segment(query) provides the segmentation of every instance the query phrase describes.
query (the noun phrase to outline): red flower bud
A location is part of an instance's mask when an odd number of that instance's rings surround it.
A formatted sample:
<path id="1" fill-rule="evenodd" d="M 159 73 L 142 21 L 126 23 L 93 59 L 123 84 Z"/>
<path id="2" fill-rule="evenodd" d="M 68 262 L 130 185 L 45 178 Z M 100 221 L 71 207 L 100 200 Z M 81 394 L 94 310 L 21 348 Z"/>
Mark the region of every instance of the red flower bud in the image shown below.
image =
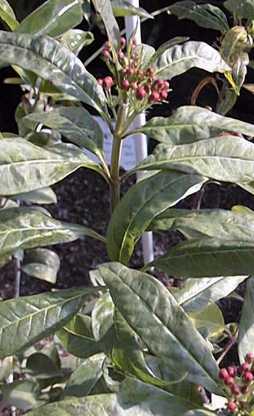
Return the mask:
<path id="1" fill-rule="evenodd" d="M 125 78 L 122 82 L 122 89 L 126 91 L 128 91 L 130 87 L 130 84 L 128 80 L 126 79 Z"/>
<path id="2" fill-rule="evenodd" d="M 222 380 L 224 380 L 229 377 L 229 376 L 228 372 L 226 368 L 222 368 L 221 370 L 220 368 L 219 374 L 219 378 Z"/>
<path id="3" fill-rule="evenodd" d="M 254 377 L 252 373 L 253 372 L 247 371 L 245 373 L 244 371 L 243 378 L 246 382 L 250 382 L 253 381 Z"/>
<path id="4" fill-rule="evenodd" d="M 121 61 L 122 60 L 126 57 L 125 56 L 124 52 L 120 50 L 118 53 L 118 57 Z"/>
<path id="5" fill-rule="evenodd" d="M 242 373 L 249 370 L 250 367 L 248 363 L 245 362 L 241 365 L 240 370 Z"/>
<path id="6" fill-rule="evenodd" d="M 230 377 L 228 377 L 224 379 L 224 383 L 228 386 L 234 385 L 235 383 L 235 382 L 234 378 L 229 376 Z"/>
<path id="7" fill-rule="evenodd" d="M 164 87 L 165 89 L 169 89 L 169 85 L 170 86 L 168 81 L 164 81 Z"/>
<path id="8" fill-rule="evenodd" d="M 140 88 L 139 86 L 137 90 L 136 91 L 136 98 L 140 100 L 144 99 L 145 98 L 147 94 L 145 89 L 142 85 Z"/>
<path id="9" fill-rule="evenodd" d="M 111 89 L 114 84 L 114 82 L 112 78 L 113 77 L 108 76 L 104 78 L 103 82 L 104 88 L 108 89 L 109 90 Z"/>
<path id="10" fill-rule="evenodd" d="M 237 371 L 236 367 L 231 366 L 227 368 L 227 373 L 228 371 L 229 376 L 234 377 L 236 376 L 237 372 Z"/>
<path id="11" fill-rule="evenodd" d="M 249 363 L 250 364 L 254 362 L 254 353 L 250 352 L 246 354 L 245 358 L 245 362 Z"/>
<path id="12" fill-rule="evenodd" d="M 156 91 L 153 91 L 150 96 L 150 99 L 149 97 L 150 102 L 159 102 L 161 100 L 160 93 Z"/>
<path id="13" fill-rule="evenodd" d="M 162 90 L 160 94 L 162 100 L 166 100 L 168 97 L 168 91 L 166 90 Z"/>
<path id="14" fill-rule="evenodd" d="M 109 60 L 111 56 L 109 49 L 105 49 L 107 48 L 103 49 L 102 53 L 103 57 L 107 60 Z"/>
<path id="15" fill-rule="evenodd" d="M 234 384 L 231 386 L 230 387 L 231 393 L 236 396 L 240 395 L 241 393 L 240 387 L 238 385 Z"/>
<path id="16" fill-rule="evenodd" d="M 229 402 L 228 403 L 227 408 L 229 412 L 234 413 L 236 412 L 237 408 L 237 404 L 235 402 L 231 401 Z"/>

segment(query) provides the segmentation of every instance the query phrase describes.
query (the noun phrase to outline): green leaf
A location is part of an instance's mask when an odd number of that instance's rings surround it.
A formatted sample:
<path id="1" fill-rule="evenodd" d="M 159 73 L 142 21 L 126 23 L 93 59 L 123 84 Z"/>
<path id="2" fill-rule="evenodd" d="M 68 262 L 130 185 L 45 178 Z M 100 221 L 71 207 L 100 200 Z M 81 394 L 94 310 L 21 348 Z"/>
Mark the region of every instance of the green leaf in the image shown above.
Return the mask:
<path id="1" fill-rule="evenodd" d="M 223 73 L 226 71 L 230 71 L 230 67 L 224 62 L 219 52 L 204 42 L 188 41 L 182 45 L 177 45 L 169 49 L 160 56 L 156 62 L 156 77 L 162 79 L 170 79 L 181 74 L 194 67 L 213 73 L 214 72 L 219 72 Z"/>
<path id="2" fill-rule="evenodd" d="M 89 113 L 88 111 L 81 107 L 57 107 L 49 112 L 43 112 L 33 113 L 27 116 L 23 120 L 23 122 L 30 127 L 36 123 L 41 123 L 46 126 L 57 131 L 72 142 L 91 151 L 96 154 L 101 155 L 103 146 L 103 133 L 100 127 L 93 117 Z"/>
<path id="3" fill-rule="evenodd" d="M 31 35 L 29 34 L 11 33 L 0 31 L 0 59 L 7 64 L 16 65 L 20 67 L 34 72 L 42 78 L 51 81 L 54 86 L 63 92 L 93 107 L 100 113 L 104 107 L 106 99 L 102 89 L 98 84 L 96 80 L 85 68 L 81 61 L 72 53 L 65 48 L 58 42 L 51 38 Z"/>
<path id="4" fill-rule="evenodd" d="M 85 45 L 86 46 L 87 46 L 91 44 L 94 40 L 94 36 L 92 32 L 85 31 L 78 29 L 72 29 L 68 31 L 61 37 L 61 42 L 72 52 L 76 55 L 78 55 Z"/>
<path id="5" fill-rule="evenodd" d="M 145 230 L 149 227 L 154 218 L 187 196 L 197 192 L 205 181 L 205 179 L 197 175 L 186 175 L 174 171 L 170 172 L 164 172 L 158 173 L 139 182 L 132 187 L 124 196 L 114 211 L 107 232 L 107 248 L 111 260 L 117 260 L 124 263 L 127 263 L 133 252 L 136 243 Z"/>
<path id="6" fill-rule="evenodd" d="M 226 16 L 220 8 L 210 4 L 198 5 L 194 1 L 184 0 L 175 3 L 169 7 L 169 11 L 180 19 L 188 19 L 192 20 L 197 24 L 202 27 L 219 31 L 223 33 L 227 32 L 229 29 L 229 27 Z"/>
<path id="7" fill-rule="evenodd" d="M 60 144 L 43 148 L 35 145 L 21 138 L 15 138 L 11 139 L 4 139 L 0 140 L 0 174 L 6 179 L 0 183 L 0 195 L 5 196 L 11 196 L 32 191 L 52 185 L 59 181 L 79 168 L 84 167 L 96 170 L 97 172 L 101 172 L 100 167 L 89 159 L 78 147 L 68 144 Z"/>
<path id="8" fill-rule="evenodd" d="M 63 373 L 59 367 L 60 366 L 56 365 L 52 358 L 42 352 L 35 352 L 28 357 L 26 363 L 26 367 L 32 374 L 38 378 L 46 378 L 54 376 L 57 374 L 62 375 Z"/>
<path id="9" fill-rule="evenodd" d="M 17 20 L 14 12 L 12 8 L 9 4 L 7 0 L 0 0 L 0 19 L 5 23 L 6 23 L 9 28 L 13 31 L 17 28 L 19 24 Z"/>
<path id="10" fill-rule="evenodd" d="M 57 336 L 61 342 L 65 350 L 71 354 L 77 357 L 82 358 L 87 358 L 98 353 L 103 352 L 103 345 L 95 340 L 92 333 L 91 323 L 91 319 L 87 316 L 79 314 L 73 318 L 73 320 L 69 322 L 70 323 L 56 333 Z"/>
<path id="11" fill-rule="evenodd" d="M 213 412 L 204 411 L 189 413 L 184 413 L 193 408 L 193 404 L 178 398 L 171 394 L 152 386 L 150 386 L 134 379 L 127 379 L 122 383 L 120 392 L 117 394 L 102 394 L 79 398 L 72 397 L 72 398 L 49 404 L 34 410 L 30 412 L 30 416 L 47 416 L 51 414 L 55 416 L 78 416 L 76 415 L 96 416 L 100 415 L 107 416 L 168 416 L 213 416 Z"/>
<path id="12" fill-rule="evenodd" d="M 0 257 L 11 254 L 19 249 L 24 249 L 50 245 L 73 241 L 83 236 L 87 236 L 98 239 L 102 238 L 94 231 L 86 227 L 56 220 L 43 211 L 37 209 L 21 207 L 23 208 L 8 208 L 0 211 Z"/>
<path id="13" fill-rule="evenodd" d="M 8 384 L 4 384 L 1 388 L 3 394 L 3 398 L 4 402 L 10 406 L 14 406 L 25 411 L 27 411 L 33 408 L 38 406 L 44 402 L 39 402 L 39 386 L 37 382 L 30 380 L 24 380 L 20 381 L 16 381 L 12 383 Z"/>
<path id="14" fill-rule="evenodd" d="M 34 249 L 26 253 L 24 262 L 22 265 L 22 270 L 27 274 L 38 279 L 46 281 L 53 284 L 56 283 L 57 278 L 57 274 L 59 270 L 60 266 L 60 260 L 57 254 L 50 250 L 46 249 Z"/>
<path id="15" fill-rule="evenodd" d="M 246 280 L 247 276 L 233 276 L 228 277 L 207 278 L 199 279 L 188 279 L 186 280 L 183 288 L 175 291 L 174 290 L 173 294 L 179 304 L 183 307 L 186 312 L 190 312 L 203 310 L 207 305 L 212 304 L 216 302 L 222 298 L 227 296 L 231 293 L 237 288 L 239 284 Z"/>
<path id="16" fill-rule="evenodd" d="M 36 9 L 21 22 L 17 29 L 17 32 L 22 33 L 28 33 L 32 35 L 48 35 L 52 37 L 57 37 L 65 32 L 81 23 L 83 15 L 83 13 L 80 0 L 48 0 Z"/>
<path id="17" fill-rule="evenodd" d="M 252 137 L 254 136 L 254 125 L 232 118 L 222 116 L 204 108 L 196 106 L 184 106 L 179 108 L 169 117 L 155 117 L 150 120 L 135 132 L 140 132 L 145 134 L 160 142 L 171 144 L 187 144 L 199 140 L 208 139 L 222 133 L 227 133 L 231 132 L 240 133 Z"/>
<path id="18" fill-rule="evenodd" d="M 130 1 L 124 0 L 112 0 L 111 3 L 114 15 L 117 17 L 136 16 L 142 17 L 145 18 L 152 18 L 154 17 L 147 12 L 147 11 L 140 7 L 136 7 L 133 5 L 128 2 Z"/>
<path id="19" fill-rule="evenodd" d="M 23 297 L 16 299 L 4 301 L 0 302 L 0 357 L 2 358 L 22 351 L 39 340 L 52 334 L 60 328 L 65 325 L 67 321 L 71 319 L 73 315 L 77 313 L 83 304 L 87 297 L 93 295 L 97 289 L 89 288 L 65 290 L 53 293 L 45 293 L 38 295 Z"/>
<path id="20" fill-rule="evenodd" d="M 254 242 L 244 241 L 230 241 L 218 240 L 211 238 L 203 238 L 205 239 L 193 240 L 181 243 L 170 249 L 167 254 L 156 259 L 153 264 L 157 268 L 176 277 L 183 278 L 193 277 L 200 278 L 208 277 L 229 276 L 249 275 L 253 272 L 254 262 Z"/>
<path id="21" fill-rule="evenodd" d="M 253 311 L 254 305 L 254 279 L 252 276 L 248 281 L 244 301 L 243 308 L 241 314 L 241 319 L 240 321 L 239 332 L 238 349 L 241 363 L 243 362 L 246 354 L 253 351 L 254 339 L 254 315 Z"/>
<path id="22" fill-rule="evenodd" d="M 194 383 L 200 384 L 212 391 L 217 391 L 217 365 L 209 349 L 207 344 L 195 328 L 192 322 L 184 311 L 178 304 L 173 296 L 159 281 L 146 274 L 128 268 L 118 263 L 111 263 L 100 266 L 98 270 L 109 289 L 114 303 L 133 330 L 137 333 L 153 354 L 161 358 L 171 361 L 180 361 Z"/>
<path id="23" fill-rule="evenodd" d="M 57 202 L 57 197 L 54 191 L 49 187 L 45 188 L 43 188 L 29 192 L 25 193 L 18 194 L 14 196 L 13 195 L 13 199 L 19 200 L 34 204 L 56 204 Z"/>
<path id="24" fill-rule="evenodd" d="M 110 296 L 109 293 L 105 293 L 98 299 L 92 311 L 92 323 L 91 321 L 93 335 L 96 341 L 102 340 L 104 336 L 108 333 L 113 324 L 114 310 L 114 305 Z"/>
<path id="25" fill-rule="evenodd" d="M 92 0 L 93 3 L 96 10 L 100 15 L 102 19 L 106 29 L 108 37 L 111 42 L 115 47 L 115 49 L 118 45 L 120 40 L 120 32 L 118 24 L 114 16 L 113 11 L 112 4 L 110 0 Z"/>
<path id="26" fill-rule="evenodd" d="M 200 311 L 193 312 L 189 315 L 198 331 L 202 334 L 203 337 L 208 339 L 221 336 L 225 328 L 225 324 L 224 320 L 223 315 L 219 307 L 215 304 L 211 304 L 207 306 L 207 307 Z"/>
<path id="27" fill-rule="evenodd" d="M 165 52 L 170 48 L 174 46 L 185 42 L 189 40 L 189 38 L 187 37 L 174 37 L 168 41 L 164 42 L 155 52 L 151 59 L 150 63 L 152 64 Z"/>
<path id="28" fill-rule="evenodd" d="M 135 170 L 160 170 L 175 169 L 184 172 L 197 174 L 217 181 L 235 183 L 239 185 L 252 183 L 253 181 L 254 144 L 242 138 L 234 136 L 220 136 L 180 146 L 178 145 L 171 145 L 161 144 L 156 147 L 153 155 L 149 156 L 136 167 Z"/>
<path id="29" fill-rule="evenodd" d="M 105 354 L 98 354 L 85 360 L 72 374 L 67 383 L 63 393 L 63 397 L 70 396 L 83 397 L 89 395 L 99 380 L 102 376 L 103 372 L 103 364 L 105 360 Z"/>
<path id="30" fill-rule="evenodd" d="M 238 16 L 240 18 L 245 18 L 250 20 L 254 19 L 254 1 L 252 0 L 228 0 L 223 3 L 223 6 L 227 8 L 234 16 Z"/>

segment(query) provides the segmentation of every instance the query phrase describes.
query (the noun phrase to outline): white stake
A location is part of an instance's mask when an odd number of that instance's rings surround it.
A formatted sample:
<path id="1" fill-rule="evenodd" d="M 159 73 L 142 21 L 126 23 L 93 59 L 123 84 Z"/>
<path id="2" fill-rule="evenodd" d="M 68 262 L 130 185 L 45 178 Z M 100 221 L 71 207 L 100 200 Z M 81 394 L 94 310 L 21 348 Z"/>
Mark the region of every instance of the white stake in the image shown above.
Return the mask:
<path id="1" fill-rule="evenodd" d="M 136 16 L 125 17 L 126 33 L 128 40 L 135 30 L 135 39 L 138 45 L 142 43 L 141 36 L 141 28 L 140 17 Z M 147 138 L 144 134 L 135 135 L 135 138 L 132 139 L 135 140 L 136 162 L 139 162 L 146 158 L 148 154 L 147 147 Z M 148 232 L 143 235 L 142 240 L 143 254 L 144 262 L 146 263 L 151 261 L 154 259 L 153 242 L 153 236 L 151 232 Z M 145 114 L 140 114 L 136 119 L 134 123 L 134 128 L 138 128 L 145 123 L 146 119 Z M 129 0 L 130 4 L 136 7 L 139 7 L 139 0 Z M 136 179 L 140 178 L 142 174 L 138 174 Z"/>

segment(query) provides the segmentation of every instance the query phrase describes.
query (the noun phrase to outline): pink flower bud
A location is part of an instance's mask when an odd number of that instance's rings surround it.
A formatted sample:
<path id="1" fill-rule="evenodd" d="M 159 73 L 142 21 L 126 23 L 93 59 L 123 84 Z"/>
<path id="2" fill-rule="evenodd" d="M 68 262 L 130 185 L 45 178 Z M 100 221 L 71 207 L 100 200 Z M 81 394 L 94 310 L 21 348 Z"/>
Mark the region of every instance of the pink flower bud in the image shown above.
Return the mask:
<path id="1" fill-rule="evenodd" d="M 142 85 L 140 88 L 139 86 L 137 90 L 136 91 L 136 98 L 140 100 L 144 99 L 145 98 L 147 94 L 145 89 Z"/>
<path id="2" fill-rule="evenodd" d="M 128 91 L 130 87 L 130 84 L 128 80 L 126 79 L 125 78 L 122 82 L 122 89 L 126 91 Z"/>
<path id="3" fill-rule="evenodd" d="M 105 58 L 103 59 L 109 60 L 111 56 L 109 49 L 105 49 L 107 48 L 103 49 L 102 54 L 102 56 Z"/>
<path id="4" fill-rule="evenodd" d="M 104 78 L 103 82 L 104 88 L 110 90 L 114 84 L 114 82 L 112 78 L 113 77 L 108 76 Z"/>

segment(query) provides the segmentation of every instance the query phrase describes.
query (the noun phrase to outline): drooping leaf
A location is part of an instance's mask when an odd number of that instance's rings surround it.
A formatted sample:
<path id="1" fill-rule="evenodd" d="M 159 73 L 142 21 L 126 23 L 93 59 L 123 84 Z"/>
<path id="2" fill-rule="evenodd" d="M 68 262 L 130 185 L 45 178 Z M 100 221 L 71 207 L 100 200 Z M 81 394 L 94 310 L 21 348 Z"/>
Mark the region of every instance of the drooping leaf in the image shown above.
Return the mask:
<path id="1" fill-rule="evenodd" d="M 95 79 L 85 68 L 81 61 L 72 53 L 58 42 L 51 38 L 31 35 L 29 34 L 11 33 L 0 31 L 0 59 L 7 64 L 16 65 L 24 69 L 32 71 L 42 78 L 51 81 L 53 85 L 63 92 L 93 107 L 100 113 L 104 107 L 106 99 L 102 89 L 98 84 Z"/>
<path id="2" fill-rule="evenodd" d="M 252 0 L 228 0 L 223 3 L 223 4 L 232 14 L 240 18 L 245 18 L 250 20 L 254 19 L 254 1 Z"/>
<path id="3" fill-rule="evenodd" d="M 229 27 L 226 16 L 220 8 L 210 4 L 197 4 L 193 1 L 185 0 L 183 1 L 179 1 L 175 3 L 169 7 L 169 11 L 176 16 L 181 19 L 188 19 L 192 20 L 197 24 L 202 27 L 219 31 L 223 33 L 227 32 L 229 29 Z"/>
<path id="4" fill-rule="evenodd" d="M 79 411 L 79 415 L 94 416 L 100 415 L 107 416 L 160 416 L 214 416 L 214 413 L 200 410 L 197 414 L 194 409 L 192 413 L 187 412 L 193 408 L 193 403 L 180 399 L 169 393 L 157 388 L 143 383 L 134 379 L 128 379 L 122 383 L 120 393 L 102 394 L 85 397 L 79 399 L 74 397 L 46 405 L 30 412 L 30 416 L 47 416 L 51 414 L 55 416 L 77 416 Z"/>
<path id="5" fill-rule="evenodd" d="M 242 363 L 247 353 L 253 352 L 254 338 L 254 316 L 253 312 L 254 304 L 254 279 L 252 276 L 248 281 L 246 291 L 242 312 L 241 313 L 241 317 L 239 329 L 239 333 L 238 348 L 240 360 Z"/>
<path id="6" fill-rule="evenodd" d="M 116 48 L 119 43 L 120 37 L 120 32 L 118 24 L 114 16 L 113 11 L 112 4 L 110 0 L 92 0 L 96 10 L 100 15 L 102 19 L 106 29 L 107 33 L 109 39 Z"/>
<path id="7" fill-rule="evenodd" d="M 64 397 L 71 396 L 81 397 L 88 396 L 91 392 L 101 377 L 103 373 L 103 363 L 105 359 L 105 354 L 98 354 L 83 361 L 83 362 L 72 374 L 67 383 L 62 396 Z"/>
<path id="8" fill-rule="evenodd" d="M 217 367 L 216 362 L 212 356 L 206 343 L 196 329 L 186 313 L 178 304 L 173 296 L 160 282 L 149 275 L 135 270 L 129 269 L 119 263 L 111 263 L 100 266 L 98 270 L 110 291 L 111 296 L 114 303 L 133 330 L 134 329 L 153 354 L 161 358 L 171 361 L 180 361 L 193 382 L 200 384 L 214 391 L 217 389 Z"/>
<path id="9" fill-rule="evenodd" d="M 21 207 L 23 208 L 8 208 L 0 211 L 0 258 L 11 254 L 19 249 L 26 249 L 73 241 L 85 235 L 93 238 L 102 239 L 97 233 L 90 229 L 79 225 L 59 221 L 54 219 L 49 215 L 43 211 L 37 209 Z"/>
<path id="10" fill-rule="evenodd" d="M 169 49 L 160 56 L 156 62 L 156 77 L 163 79 L 170 79 L 181 74 L 194 67 L 213 73 L 214 72 L 219 72 L 223 73 L 226 71 L 230 71 L 230 68 L 222 58 L 219 52 L 214 48 L 203 42 L 190 41 L 181 45 L 177 45 Z"/>
<path id="11" fill-rule="evenodd" d="M 60 144 L 45 148 L 37 146 L 22 138 L 4 139 L 0 140 L 0 175 L 6 179 L 0 183 L 0 195 L 5 196 L 11 196 L 32 191 L 52 185 L 76 170 L 81 167 L 86 167 L 100 172 L 99 166 L 88 158 L 78 147 L 68 144 Z"/>
<path id="12" fill-rule="evenodd" d="M 161 144 L 156 147 L 153 155 L 149 156 L 134 169 L 139 170 L 150 170 L 154 171 L 158 170 L 175 169 L 184 172 L 195 173 L 214 180 L 239 184 L 237 185 L 252 183 L 253 179 L 254 144 L 242 138 L 228 135 L 228 136 L 220 136 L 201 141 L 183 145 L 171 145 Z"/>
<path id="13" fill-rule="evenodd" d="M 145 18 L 153 18 L 147 11 L 140 7 L 136 7 L 128 1 L 126 0 L 112 0 L 111 3 L 114 15 L 117 17 L 133 16 L 137 16 Z"/>
<path id="14" fill-rule="evenodd" d="M 48 282 L 53 284 L 56 283 L 57 276 L 60 266 L 60 260 L 57 254 L 51 250 L 45 249 L 36 249 L 26 252 L 24 264 L 23 262 L 22 266 L 22 270 L 27 274 L 31 276 Z"/>
<path id="15" fill-rule="evenodd" d="M 204 309 L 207 305 L 212 304 L 216 302 L 222 298 L 227 296 L 235 290 L 239 284 L 246 280 L 247 276 L 231 276 L 229 277 L 206 278 L 200 279 L 187 279 L 183 288 L 173 292 L 173 294 L 179 304 L 183 307 L 186 312 L 198 311 Z"/>
<path id="16" fill-rule="evenodd" d="M 7 0 L 0 0 L 0 20 L 1 20 L 13 31 L 17 28 L 19 24 L 17 20 L 14 12 Z"/>
<path id="17" fill-rule="evenodd" d="M 95 293 L 97 289 L 92 288 L 64 290 L 52 293 L 47 293 L 10 300 L 0 302 L 0 358 L 22 351 L 39 340 L 50 335 L 66 324 L 72 317 L 76 313 L 77 313 L 87 298 Z"/>
<path id="18" fill-rule="evenodd" d="M 49 112 L 40 112 L 32 113 L 24 118 L 23 120 L 26 125 L 30 126 L 34 123 L 41 123 L 46 126 L 57 131 L 72 142 L 82 147 L 84 147 L 96 154 L 101 155 L 103 144 L 103 133 L 100 127 L 94 118 L 90 114 L 88 111 L 81 107 L 58 107 Z"/>
<path id="19" fill-rule="evenodd" d="M 92 32 L 85 31 L 78 29 L 72 29 L 65 32 L 61 38 L 61 42 L 76 55 L 78 55 L 81 50 L 82 50 L 84 46 L 87 46 L 91 44 L 94 40 L 94 36 Z"/>
<path id="20" fill-rule="evenodd" d="M 170 144 L 184 144 L 191 143 L 198 140 L 208 139 L 222 133 L 226 134 L 230 132 L 240 133 L 252 137 L 254 136 L 254 125 L 232 118 L 222 116 L 204 108 L 196 106 L 184 106 L 179 108 L 169 117 L 155 117 L 150 120 L 135 132 L 141 132 L 158 141 Z"/>
<path id="21" fill-rule="evenodd" d="M 80 0 L 48 0 L 41 5 L 41 6 L 37 8 L 23 20 L 17 28 L 17 32 L 22 33 L 28 33 L 32 35 L 48 35 L 52 37 L 57 37 L 81 23 L 83 15 L 83 13 Z"/>
<path id="22" fill-rule="evenodd" d="M 34 204 L 53 204 L 57 203 L 57 197 L 54 191 L 49 187 L 45 188 L 43 188 L 29 192 L 25 193 L 18 194 L 14 196 L 13 195 L 13 199 L 19 200 L 27 202 Z"/>
<path id="23" fill-rule="evenodd" d="M 253 272 L 254 262 L 254 242 L 244 241 L 229 241 L 211 238 L 203 238 L 205 239 L 192 240 L 178 244 L 169 250 L 167 254 L 156 259 L 153 264 L 159 269 L 176 277 L 183 278 L 193 277 L 200 278 L 208 277 L 229 276 L 249 275 Z"/>
<path id="24" fill-rule="evenodd" d="M 137 241 L 143 233 L 150 225 L 154 218 L 170 207 L 175 205 L 179 201 L 191 194 L 197 192 L 205 181 L 205 179 L 197 175 L 186 175 L 176 172 L 161 172 L 141 181 L 132 187 L 125 195 L 116 208 L 111 219 L 108 229 L 107 236 L 107 248 L 111 260 L 117 260 L 126 264 L 132 254 Z"/>

